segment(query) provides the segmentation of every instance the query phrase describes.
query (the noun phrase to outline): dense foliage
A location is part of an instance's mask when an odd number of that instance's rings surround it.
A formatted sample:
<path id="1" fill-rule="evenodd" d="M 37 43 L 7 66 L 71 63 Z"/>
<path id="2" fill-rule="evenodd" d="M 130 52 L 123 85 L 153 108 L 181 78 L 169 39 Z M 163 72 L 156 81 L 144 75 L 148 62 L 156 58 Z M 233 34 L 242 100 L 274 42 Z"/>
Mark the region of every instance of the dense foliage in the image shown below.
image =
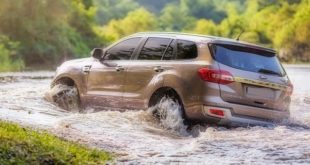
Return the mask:
<path id="1" fill-rule="evenodd" d="M 59 165 L 74 164 L 106 164 L 107 162 L 112 160 L 111 154 L 101 151 L 87 148 L 75 143 L 62 140 L 54 136 L 47 133 L 39 133 L 34 131 L 27 128 L 23 128 L 14 124 L 6 122 L 0 121 L 0 165 L 21 164 L 55 164 Z"/>
<path id="2" fill-rule="evenodd" d="M 282 60 L 289 62 L 310 62 L 310 43 L 308 39 L 310 35 L 310 0 L 253 0 L 249 1 L 241 0 L 119 0 L 25 0 L 0 0 L 0 7 L 0 51 L 0 59 L 6 59 L 0 62 L 5 65 L 1 66 L 0 70 L 20 69 L 24 66 L 45 65 L 54 65 L 68 58 L 88 56 L 91 49 L 95 47 L 102 47 L 126 35 L 142 31 L 177 31 L 213 35 L 234 38 L 242 32 L 241 40 L 257 43 L 277 49 Z"/>
<path id="3" fill-rule="evenodd" d="M 17 56 L 18 46 L 19 45 L 18 42 L 14 42 L 9 40 L 6 36 L 0 36 L 0 71 L 10 71 L 21 70 L 24 66 L 24 64 L 22 60 Z"/>

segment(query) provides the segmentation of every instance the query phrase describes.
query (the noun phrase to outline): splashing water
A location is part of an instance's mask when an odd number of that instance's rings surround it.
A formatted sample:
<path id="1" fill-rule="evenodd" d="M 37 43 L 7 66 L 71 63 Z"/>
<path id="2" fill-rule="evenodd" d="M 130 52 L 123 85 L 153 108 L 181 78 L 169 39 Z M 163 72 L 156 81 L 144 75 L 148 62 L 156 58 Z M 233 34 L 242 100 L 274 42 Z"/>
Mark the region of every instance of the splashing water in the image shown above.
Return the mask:
<path id="1" fill-rule="evenodd" d="M 56 84 L 54 87 L 45 94 L 45 99 L 56 104 L 57 105 L 63 108 L 72 112 L 80 112 L 79 104 L 79 100 L 78 93 L 77 89 L 74 87 L 61 84 Z"/>
<path id="2" fill-rule="evenodd" d="M 167 129 L 175 132 L 183 136 L 188 136 L 189 134 L 187 131 L 187 127 L 188 126 L 184 125 L 183 112 L 182 108 L 179 103 L 170 98 L 164 97 L 163 97 L 158 104 L 148 109 L 148 111 L 156 115 L 158 119 L 161 126 L 165 129 Z"/>

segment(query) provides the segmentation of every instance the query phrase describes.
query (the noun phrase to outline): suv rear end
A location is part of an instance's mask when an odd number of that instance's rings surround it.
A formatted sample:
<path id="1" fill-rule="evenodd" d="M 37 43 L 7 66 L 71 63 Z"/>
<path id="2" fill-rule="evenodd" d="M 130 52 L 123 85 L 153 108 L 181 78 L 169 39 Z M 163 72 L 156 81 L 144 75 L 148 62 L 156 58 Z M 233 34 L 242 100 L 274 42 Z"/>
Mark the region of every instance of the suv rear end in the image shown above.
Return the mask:
<path id="1" fill-rule="evenodd" d="M 198 73 L 200 77 L 204 82 L 203 105 L 203 114 L 208 120 L 212 120 L 222 124 L 268 124 L 272 121 L 279 121 L 289 117 L 289 110 L 290 98 L 293 88 L 282 66 L 276 56 L 276 53 L 272 50 L 249 44 L 234 41 L 212 40 L 207 43 L 210 54 L 205 56 L 211 55 L 213 60 L 210 65 L 199 69 Z"/>

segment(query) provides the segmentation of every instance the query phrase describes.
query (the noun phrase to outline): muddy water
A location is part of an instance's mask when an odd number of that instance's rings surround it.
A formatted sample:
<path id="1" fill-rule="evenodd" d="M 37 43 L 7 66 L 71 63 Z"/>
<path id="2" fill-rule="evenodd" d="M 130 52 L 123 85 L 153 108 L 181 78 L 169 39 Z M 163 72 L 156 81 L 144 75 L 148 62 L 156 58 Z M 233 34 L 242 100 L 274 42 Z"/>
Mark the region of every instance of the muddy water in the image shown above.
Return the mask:
<path id="1" fill-rule="evenodd" d="M 53 72 L 11 73 L 0 74 L 0 119 L 12 121 L 37 128 L 46 129 L 60 136 L 88 145 L 113 152 L 118 156 L 118 163 L 131 164 L 147 164 L 151 163 L 164 164 L 230 164 L 234 163 L 255 164 L 310 164 L 310 67 L 306 68 L 302 67 L 288 67 L 287 71 L 293 81 L 295 88 L 291 110 L 292 118 L 288 121 L 278 125 L 266 127 L 233 128 L 229 129 L 223 127 L 209 126 L 202 126 L 196 125 L 190 131 L 186 131 L 186 126 L 180 124 L 177 113 L 172 113 L 170 118 L 175 120 L 171 123 L 166 121 L 166 125 L 161 125 L 152 117 L 150 112 L 141 110 L 124 112 L 112 111 L 107 111 L 95 112 L 91 109 L 87 109 L 83 114 L 69 113 L 60 109 L 43 99 L 44 93 L 47 91 Z M 168 102 L 166 106 L 171 106 Z M 173 104 L 171 108 L 175 108 Z"/>

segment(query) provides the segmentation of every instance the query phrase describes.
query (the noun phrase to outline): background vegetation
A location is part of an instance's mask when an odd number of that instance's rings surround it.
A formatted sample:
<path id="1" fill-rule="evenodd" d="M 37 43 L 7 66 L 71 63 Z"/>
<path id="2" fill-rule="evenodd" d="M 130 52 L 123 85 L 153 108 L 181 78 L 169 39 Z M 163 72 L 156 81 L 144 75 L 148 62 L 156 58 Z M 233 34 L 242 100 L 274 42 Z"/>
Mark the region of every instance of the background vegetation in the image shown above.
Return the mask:
<path id="1" fill-rule="evenodd" d="M 0 71 L 15 70 L 20 70 L 26 67 L 45 66 L 53 66 L 69 58 L 84 57 L 88 56 L 91 49 L 95 47 L 102 47 L 126 35 L 142 31 L 178 31 L 220 36 L 234 38 L 244 30 L 241 40 L 261 44 L 278 50 L 282 61 L 289 62 L 310 62 L 310 0 L 155 0 L 39 0 L 0 0 Z"/>
<path id="2" fill-rule="evenodd" d="M 23 164 L 55 164 L 59 165 L 74 164 L 106 164 L 107 162 L 112 160 L 111 154 L 105 152 L 87 148 L 77 144 L 60 139 L 54 136 L 47 133 L 39 133 L 26 128 L 21 127 L 7 122 L 0 121 L 0 165 Z"/>

